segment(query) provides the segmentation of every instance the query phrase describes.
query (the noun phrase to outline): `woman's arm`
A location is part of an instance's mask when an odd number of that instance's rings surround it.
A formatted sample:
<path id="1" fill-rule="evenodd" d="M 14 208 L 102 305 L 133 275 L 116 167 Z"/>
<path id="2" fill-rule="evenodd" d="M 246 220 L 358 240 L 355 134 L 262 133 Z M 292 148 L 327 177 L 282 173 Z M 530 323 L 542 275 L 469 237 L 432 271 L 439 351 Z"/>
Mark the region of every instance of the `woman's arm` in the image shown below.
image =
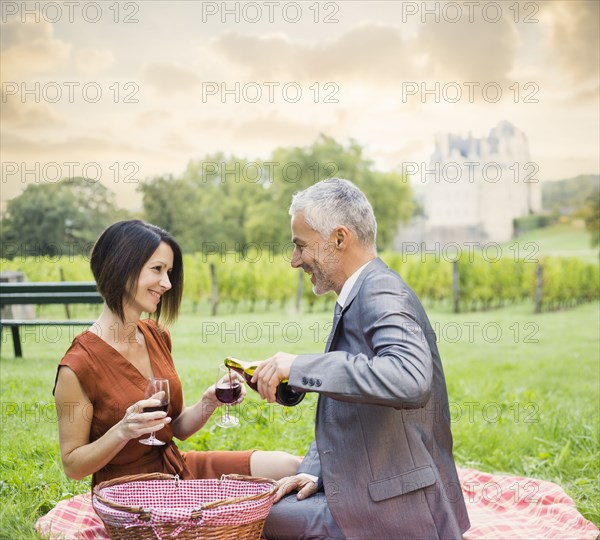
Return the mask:
<path id="1" fill-rule="evenodd" d="M 143 407 L 159 404 L 158 400 L 152 399 L 139 401 L 128 408 L 124 417 L 97 440 L 90 443 L 89 439 L 93 412 L 93 406 L 82 388 L 76 375 L 70 368 L 63 366 L 59 370 L 55 392 L 55 400 L 58 416 L 59 440 L 63 465 L 66 475 L 73 479 L 78 480 L 96 472 L 103 467 L 132 439 L 162 429 L 170 420 L 164 412 L 142 413 Z"/>
<path id="2" fill-rule="evenodd" d="M 204 394 L 200 400 L 193 405 L 184 408 L 178 417 L 174 420 L 172 425 L 173 435 L 180 440 L 184 440 L 201 429 L 206 423 L 217 407 L 222 404 L 216 398 L 214 394 L 214 387 L 210 387 Z"/>

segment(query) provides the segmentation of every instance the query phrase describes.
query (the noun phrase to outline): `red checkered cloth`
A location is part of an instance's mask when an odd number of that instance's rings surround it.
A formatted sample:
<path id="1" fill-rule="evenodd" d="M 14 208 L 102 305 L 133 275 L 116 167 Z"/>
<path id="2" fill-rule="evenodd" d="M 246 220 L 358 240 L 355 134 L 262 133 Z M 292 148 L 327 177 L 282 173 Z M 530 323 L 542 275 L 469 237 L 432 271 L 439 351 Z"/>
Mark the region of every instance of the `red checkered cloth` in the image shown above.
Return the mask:
<path id="1" fill-rule="evenodd" d="M 37 520 L 35 527 L 41 538 L 55 540 L 110 540 L 105 527 L 93 508 L 90 493 L 84 493 L 61 501 L 49 512 Z"/>
<path id="2" fill-rule="evenodd" d="M 464 535 L 465 540 L 496 539 L 509 540 L 536 539 L 579 540 L 595 540 L 599 534 L 598 528 L 591 522 L 585 519 L 577 510 L 574 502 L 558 485 L 546 481 L 522 477 L 483 473 L 473 469 L 458 469 L 459 476 L 472 527 Z"/>
<path id="3" fill-rule="evenodd" d="M 465 533 L 465 540 L 521 540 L 525 538 L 536 539 L 561 539 L 595 540 L 599 534 L 598 528 L 578 512 L 572 499 L 557 485 L 546 481 L 514 476 L 493 475 L 470 469 L 458 469 L 460 479 L 471 522 L 471 529 Z M 36 528 L 42 537 L 54 540 L 109 540 L 101 521 L 94 511 L 89 494 L 83 494 L 61 502 L 52 510 L 37 521 Z"/>

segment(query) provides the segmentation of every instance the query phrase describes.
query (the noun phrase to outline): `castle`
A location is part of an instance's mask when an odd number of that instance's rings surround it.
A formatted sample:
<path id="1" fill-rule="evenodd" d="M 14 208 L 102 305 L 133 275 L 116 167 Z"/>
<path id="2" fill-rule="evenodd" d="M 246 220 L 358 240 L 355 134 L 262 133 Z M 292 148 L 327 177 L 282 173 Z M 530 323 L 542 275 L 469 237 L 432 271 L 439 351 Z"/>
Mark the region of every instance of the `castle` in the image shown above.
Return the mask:
<path id="1" fill-rule="evenodd" d="M 403 243 L 416 243 L 423 249 L 432 249 L 437 245 L 451 243 L 503 243 L 513 238 L 513 219 L 541 211 L 541 191 L 538 165 L 531 160 L 526 136 L 509 122 L 503 121 L 491 130 L 488 136 L 483 138 L 463 137 L 452 134 L 437 137 L 434 151 L 428 164 L 405 164 L 405 169 L 422 210 L 421 215 L 415 217 L 407 224 L 400 226 L 395 248 L 403 251 Z"/>

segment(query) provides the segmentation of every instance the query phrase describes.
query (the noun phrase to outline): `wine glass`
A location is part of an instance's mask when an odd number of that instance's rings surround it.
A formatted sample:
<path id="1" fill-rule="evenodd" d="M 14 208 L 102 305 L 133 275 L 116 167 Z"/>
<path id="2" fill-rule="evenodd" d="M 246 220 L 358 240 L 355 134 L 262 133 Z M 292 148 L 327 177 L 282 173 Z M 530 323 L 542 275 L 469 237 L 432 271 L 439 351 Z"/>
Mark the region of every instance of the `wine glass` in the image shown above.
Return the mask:
<path id="1" fill-rule="evenodd" d="M 160 405 L 149 407 L 144 407 L 143 413 L 160 411 L 167 412 L 169 404 L 170 395 L 169 388 L 169 383 L 168 379 L 152 378 L 149 381 L 145 391 L 145 399 L 160 399 Z M 155 438 L 155 434 L 153 431 L 148 438 L 139 440 L 139 442 L 146 445 L 157 446 L 164 445 L 165 443 Z"/>
<path id="2" fill-rule="evenodd" d="M 215 389 L 216 398 L 221 402 L 226 404 L 225 409 L 225 413 L 221 412 L 221 416 L 216 419 L 215 423 L 219 426 L 224 428 L 237 427 L 240 421 L 235 417 L 230 415 L 229 408 L 229 404 L 234 403 L 240 398 L 242 390 L 240 381 L 238 380 L 237 375 L 229 370 L 226 366 L 222 365 L 218 367 Z"/>

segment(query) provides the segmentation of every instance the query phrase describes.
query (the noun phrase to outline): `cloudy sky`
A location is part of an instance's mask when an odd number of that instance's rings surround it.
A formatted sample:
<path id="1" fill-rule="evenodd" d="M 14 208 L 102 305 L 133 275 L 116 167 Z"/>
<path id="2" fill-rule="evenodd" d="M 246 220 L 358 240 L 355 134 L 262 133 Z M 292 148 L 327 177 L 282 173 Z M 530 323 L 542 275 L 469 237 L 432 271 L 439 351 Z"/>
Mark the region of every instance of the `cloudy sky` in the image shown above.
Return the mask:
<path id="1" fill-rule="evenodd" d="M 155 1 L 127 2 L 2 2 L 2 90 L 1 149 L 3 202 L 18 194 L 26 184 L 74 174 L 98 177 L 117 193 L 122 207 L 135 208 L 141 203 L 134 187 L 152 174 L 181 174 L 189 161 L 219 150 L 248 158 L 267 157 L 276 146 L 310 145 L 321 132 L 344 142 L 356 138 L 381 170 L 400 169 L 403 163 L 427 161 L 433 150 L 435 134 L 450 132 L 484 137 L 501 119 L 510 121 L 526 134 L 542 181 L 599 172 L 599 1 L 447 2 L 354 1 L 248 2 Z"/>

